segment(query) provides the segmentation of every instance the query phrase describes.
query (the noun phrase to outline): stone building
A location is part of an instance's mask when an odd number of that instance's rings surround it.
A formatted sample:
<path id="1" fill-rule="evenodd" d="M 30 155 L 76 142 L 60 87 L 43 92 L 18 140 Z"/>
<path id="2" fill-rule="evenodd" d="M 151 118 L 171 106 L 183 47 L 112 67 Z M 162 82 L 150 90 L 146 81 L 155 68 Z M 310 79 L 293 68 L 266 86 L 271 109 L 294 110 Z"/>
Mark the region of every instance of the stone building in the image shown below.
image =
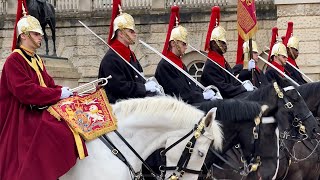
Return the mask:
<path id="1" fill-rule="evenodd" d="M 108 47 L 83 27 L 77 20 L 82 21 L 101 37 L 107 39 L 111 14 L 112 0 L 49 0 L 55 7 L 57 20 L 56 31 L 57 56 L 67 58 L 67 60 L 45 58 L 48 70 L 59 83 L 63 83 L 73 87 L 81 83 L 90 81 L 96 78 L 100 62 Z M 122 0 L 123 10 L 131 14 L 135 19 L 138 38 L 146 42 L 161 52 L 165 40 L 171 5 L 175 3 L 180 6 L 181 23 L 189 32 L 189 43 L 198 49 L 203 50 L 212 6 L 219 5 L 221 9 L 221 24 L 227 31 L 228 51 L 225 56 L 231 64 L 235 64 L 237 45 L 236 12 L 237 0 L 174 0 L 139 0 Z M 262 51 L 266 51 L 269 46 L 272 27 L 276 26 L 280 29 L 279 36 L 284 35 L 286 30 L 288 21 L 294 21 L 294 35 L 300 38 L 300 55 L 297 62 L 301 69 L 314 80 L 320 80 L 320 28 L 320 0 L 267 0 L 256 0 L 256 9 L 259 26 L 259 30 L 255 37 L 262 55 Z M 1 68 L 6 58 L 10 53 L 16 9 L 16 0 L 0 0 L 0 66 Z M 152 76 L 158 63 L 161 58 L 137 42 L 132 48 L 142 65 L 147 76 Z M 183 58 L 187 66 L 195 77 L 199 77 L 205 58 L 189 48 L 186 54 Z M 50 28 L 45 29 L 49 36 L 49 45 L 52 46 Z M 44 46 L 37 53 L 45 54 Z"/>

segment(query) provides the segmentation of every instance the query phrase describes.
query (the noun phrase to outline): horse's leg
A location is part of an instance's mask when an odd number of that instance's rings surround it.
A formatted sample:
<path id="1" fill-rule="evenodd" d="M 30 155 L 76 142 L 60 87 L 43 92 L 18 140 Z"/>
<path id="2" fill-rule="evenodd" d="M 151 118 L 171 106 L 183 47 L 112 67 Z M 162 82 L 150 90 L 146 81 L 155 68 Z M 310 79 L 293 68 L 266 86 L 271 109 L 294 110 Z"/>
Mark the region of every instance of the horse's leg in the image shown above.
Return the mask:
<path id="1" fill-rule="evenodd" d="M 44 34 L 44 38 L 46 46 L 46 55 L 49 55 L 48 41 L 48 39 L 47 35 L 45 31 L 45 28 L 46 24 L 44 24 L 43 23 L 42 28 Z"/>
<path id="2" fill-rule="evenodd" d="M 51 56 L 57 56 L 56 51 L 56 47 L 55 40 L 56 42 L 55 28 L 55 24 L 56 26 L 55 20 L 54 18 L 50 18 L 49 23 L 50 28 L 52 33 L 53 47 L 53 55 Z"/>

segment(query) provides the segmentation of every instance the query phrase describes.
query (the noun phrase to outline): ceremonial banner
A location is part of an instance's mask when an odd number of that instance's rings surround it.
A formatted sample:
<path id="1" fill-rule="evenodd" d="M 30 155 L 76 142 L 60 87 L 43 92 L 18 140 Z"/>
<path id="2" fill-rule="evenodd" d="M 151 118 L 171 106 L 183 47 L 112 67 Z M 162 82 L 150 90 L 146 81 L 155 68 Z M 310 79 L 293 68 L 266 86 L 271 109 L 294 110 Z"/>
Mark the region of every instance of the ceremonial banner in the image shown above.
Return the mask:
<path id="1" fill-rule="evenodd" d="M 257 31 L 258 29 L 256 16 L 255 5 L 254 0 L 238 0 L 237 11 L 237 27 L 239 34 L 244 41 L 246 41 L 253 37 Z"/>
<path id="2" fill-rule="evenodd" d="M 78 133 L 86 140 L 91 140 L 96 138 L 108 132 L 115 130 L 117 127 L 117 122 L 112 112 L 112 108 L 108 100 L 105 92 L 103 88 L 89 95 L 81 96 L 75 96 L 61 100 L 56 104 L 49 107 L 48 111 L 59 120 L 61 119 L 67 122 L 71 129 Z"/>

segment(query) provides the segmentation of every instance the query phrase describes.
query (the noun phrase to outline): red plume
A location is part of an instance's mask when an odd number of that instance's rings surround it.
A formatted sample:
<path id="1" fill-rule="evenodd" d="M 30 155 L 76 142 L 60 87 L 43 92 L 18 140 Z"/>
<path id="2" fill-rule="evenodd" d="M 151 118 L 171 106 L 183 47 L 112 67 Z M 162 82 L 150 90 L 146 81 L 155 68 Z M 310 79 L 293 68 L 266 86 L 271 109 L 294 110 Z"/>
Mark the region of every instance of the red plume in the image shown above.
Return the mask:
<path id="1" fill-rule="evenodd" d="M 172 6 L 171 9 L 170 19 L 169 22 L 167 34 L 163 49 L 162 54 L 165 55 L 167 54 L 168 49 L 169 45 L 169 41 L 171 34 L 171 32 L 174 27 L 176 22 L 176 18 L 178 19 L 178 23 L 180 22 L 179 7 L 177 6 Z"/>
<path id="2" fill-rule="evenodd" d="M 242 59 L 243 51 L 243 45 L 244 41 L 240 35 L 238 33 L 238 44 L 237 55 L 236 64 L 243 64 L 243 57 Z"/>
<path id="3" fill-rule="evenodd" d="M 108 43 L 109 44 L 111 43 L 111 39 L 113 32 L 113 24 L 114 20 L 117 16 L 118 15 L 120 14 L 119 9 L 119 4 L 121 7 L 121 0 L 113 0 L 112 16 L 111 17 L 109 30 Z"/>
<path id="4" fill-rule="evenodd" d="M 284 41 L 283 39 L 283 44 L 286 46 L 288 42 L 288 41 L 291 36 L 293 32 L 293 22 L 288 22 L 288 25 L 286 35 Z"/>
<path id="5" fill-rule="evenodd" d="M 219 26 L 220 18 L 220 10 L 219 6 L 216 6 L 212 7 L 212 9 L 210 21 L 207 33 L 205 44 L 205 51 L 209 49 L 210 45 L 210 39 L 212 31 L 218 24 Z"/>
<path id="6" fill-rule="evenodd" d="M 278 34 L 278 29 L 279 28 L 276 27 L 272 28 L 272 36 L 270 44 L 270 47 L 268 59 L 269 63 L 271 60 L 270 59 L 271 53 L 273 46 L 276 42 L 276 41 Z"/>
<path id="7" fill-rule="evenodd" d="M 19 20 L 23 17 L 22 6 L 22 2 L 24 6 L 26 12 L 28 12 L 26 4 L 26 2 L 22 0 L 18 0 L 17 8 L 16 19 L 14 28 L 14 32 L 12 46 L 12 52 L 15 48 L 17 43 L 17 24 Z"/>
<path id="8" fill-rule="evenodd" d="M 281 36 L 282 42 L 284 43 L 286 37 L 285 36 Z"/>

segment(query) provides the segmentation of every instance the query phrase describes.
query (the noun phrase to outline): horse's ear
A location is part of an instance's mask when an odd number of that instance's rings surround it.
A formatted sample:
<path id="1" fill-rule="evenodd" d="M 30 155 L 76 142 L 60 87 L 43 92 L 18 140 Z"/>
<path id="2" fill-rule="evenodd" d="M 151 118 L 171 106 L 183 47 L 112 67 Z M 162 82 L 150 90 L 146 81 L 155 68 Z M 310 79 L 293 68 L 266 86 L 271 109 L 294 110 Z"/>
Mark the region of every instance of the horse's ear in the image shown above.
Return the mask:
<path id="1" fill-rule="evenodd" d="M 207 114 L 205 118 L 205 126 L 208 127 L 212 121 L 216 116 L 216 114 L 217 108 L 215 107 L 216 108 L 212 108 Z"/>

